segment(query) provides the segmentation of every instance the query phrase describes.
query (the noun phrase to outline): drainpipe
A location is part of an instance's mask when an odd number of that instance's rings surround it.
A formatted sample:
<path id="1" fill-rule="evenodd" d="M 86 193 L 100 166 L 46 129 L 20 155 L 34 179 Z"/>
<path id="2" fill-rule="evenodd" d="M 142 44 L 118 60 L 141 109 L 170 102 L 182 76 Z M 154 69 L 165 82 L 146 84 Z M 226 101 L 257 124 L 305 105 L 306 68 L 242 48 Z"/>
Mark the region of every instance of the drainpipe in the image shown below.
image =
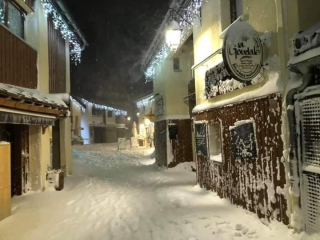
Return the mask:
<path id="1" fill-rule="evenodd" d="M 290 166 L 290 180 L 292 189 L 294 193 L 299 191 L 299 172 L 298 155 L 297 148 L 298 150 L 298 145 L 297 138 L 299 137 L 297 132 L 296 129 L 296 121 L 295 112 L 294 108 L 289 107 L 289 106 L 293 106 L 295 101 L 294 99 L 294 95 L 302 91 L 309 86 L 312 80 L 313 74 L 309 73 L 306 73 L 303 77 L 303 82 L 301 86 L 297 88 L 290 90 L 286 96 L 287 114 L 289 126 L 289 132 L 290 150 L 289 154 Z"/>

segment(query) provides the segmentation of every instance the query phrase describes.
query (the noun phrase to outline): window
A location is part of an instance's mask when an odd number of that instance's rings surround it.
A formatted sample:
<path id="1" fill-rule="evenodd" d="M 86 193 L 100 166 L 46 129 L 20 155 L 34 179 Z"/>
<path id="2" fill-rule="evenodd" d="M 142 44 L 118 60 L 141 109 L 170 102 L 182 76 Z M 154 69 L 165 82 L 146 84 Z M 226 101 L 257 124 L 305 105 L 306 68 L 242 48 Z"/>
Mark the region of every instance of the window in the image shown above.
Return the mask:
<path id="1" fill-rule="evenodd" d="M 103 109 L 93 108 L 92 109 L 92 115 L 100 116 L 103 115 L 104 111 Z"/>
<path id="2" fill-rule="evenodd" d="M 108 111 L 108 118 L 112 118 L 113 114 L 113 112 L 112 111 Z"/>
<path id="3" fill-rule="evenodd" d="M 209 124 L 209 146 L 210 156 L 210 160 L 217 162 L 222 162 L 222 154 L 221 148 L 222 144 L 221 139 L 221 128 L 220 123 L 215 123 L 213 124 Z"/>
<path id="4" fill-rule="evenodd" d="M 181 71 L 180 66 L 180 62 L 179 58 L 174 58 L 173 61 L 173 70 L 176 72 L 180 72 Z"/>
<path id="5" fill-rule="evenodd" d="M 231 23 L 235 21 L 235 20 L 243 14 L 243 0 L 230 0 L 230 9 Z"/>
<path id="6" fill-rule="evenodd" d="M 0 22 L 3 24 L 12 31 L 15 35 L 21 37 L 19 38 L 24 38 L 24 14 L 19 8 L 13 1 L 7 0 L 0 0 L 0 10 L 2 10 L 0 13 Z"/>

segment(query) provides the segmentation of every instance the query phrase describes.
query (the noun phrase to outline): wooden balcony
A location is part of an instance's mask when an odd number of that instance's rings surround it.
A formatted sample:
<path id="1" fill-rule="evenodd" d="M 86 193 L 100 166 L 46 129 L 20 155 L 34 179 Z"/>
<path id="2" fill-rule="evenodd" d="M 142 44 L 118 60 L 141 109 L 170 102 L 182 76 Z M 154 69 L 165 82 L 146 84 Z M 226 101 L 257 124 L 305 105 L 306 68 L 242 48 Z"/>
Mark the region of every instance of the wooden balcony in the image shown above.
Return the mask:
<path id="1" fill-rule="evenodd" d="M 22 87 L 34 89 L 37 88 L 37 51 L 31 47 L 23 40 L 11 33 L 7 28 L 0 24 L 0 82 L 3 83 L 10 84 Z"/>

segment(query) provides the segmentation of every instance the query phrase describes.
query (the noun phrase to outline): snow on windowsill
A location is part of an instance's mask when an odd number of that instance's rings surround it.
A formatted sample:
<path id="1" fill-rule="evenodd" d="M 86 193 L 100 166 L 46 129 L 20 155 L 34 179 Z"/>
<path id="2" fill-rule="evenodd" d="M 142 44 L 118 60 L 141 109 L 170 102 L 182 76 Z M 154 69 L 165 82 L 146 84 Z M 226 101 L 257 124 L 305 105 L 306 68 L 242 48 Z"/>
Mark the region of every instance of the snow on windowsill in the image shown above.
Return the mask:
<path id="1" fill-rule="evenodd" d="M 309 96 L 316 95 L 320 94 L 320 89 L 319 85 L 314 85 L 316 86 L 311 86 L 306 88 L 303 92 L 295 95 L 295 99 L 298 100 L 302 99 Z"/>
<path id="2" fill-rule="evenodd" d="M 320 47 L 316 48 L 309 50 L 308 51 L 297 56 L 291 57 L 288 63 L 288 66 L 296 65 L 296 64 L 309 60 L 313 58 L 318 57 L 320 56 Z"/>
<path id="3" fill-rule="evenodd" d="M 305 164 L 304 163 L 302 167 L 303 171 L 313 172 L 312 173 L 320 174 L 320 168 L 317 166 L 309 165 Z"/>
<path id="4" fill-rule="evenodd" d="M 217 162 L 218 163 L 222 163 L 222 154 L 221 153 L 217 155 L 210 155 L 210 160 L 213 161 Z"/>
<path id="5" fill-rule="evenodd" d="M 242 125 L 249 123 L 253 123 L 254 122 L 253 119 L 249 119 L 247 120 L 243 120 L 235 122 L 234 126 L 229 126 L 229 130 L 231 130 Z"/>

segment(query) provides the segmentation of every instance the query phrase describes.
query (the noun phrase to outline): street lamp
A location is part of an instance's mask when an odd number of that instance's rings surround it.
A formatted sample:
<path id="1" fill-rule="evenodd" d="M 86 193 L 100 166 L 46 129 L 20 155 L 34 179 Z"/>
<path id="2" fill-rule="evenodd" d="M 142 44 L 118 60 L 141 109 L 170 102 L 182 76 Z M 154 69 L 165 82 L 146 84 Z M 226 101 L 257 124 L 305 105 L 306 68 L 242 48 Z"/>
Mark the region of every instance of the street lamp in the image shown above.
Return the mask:
<path id="1" fill-rule="evenodd" d="M 181 38 L 181 31 L 179 25 L 176 21 L 172 20 L 168 26 L 166 32 L 166 42 L 170 49 L 174 51 L 179 47 Z"/>

